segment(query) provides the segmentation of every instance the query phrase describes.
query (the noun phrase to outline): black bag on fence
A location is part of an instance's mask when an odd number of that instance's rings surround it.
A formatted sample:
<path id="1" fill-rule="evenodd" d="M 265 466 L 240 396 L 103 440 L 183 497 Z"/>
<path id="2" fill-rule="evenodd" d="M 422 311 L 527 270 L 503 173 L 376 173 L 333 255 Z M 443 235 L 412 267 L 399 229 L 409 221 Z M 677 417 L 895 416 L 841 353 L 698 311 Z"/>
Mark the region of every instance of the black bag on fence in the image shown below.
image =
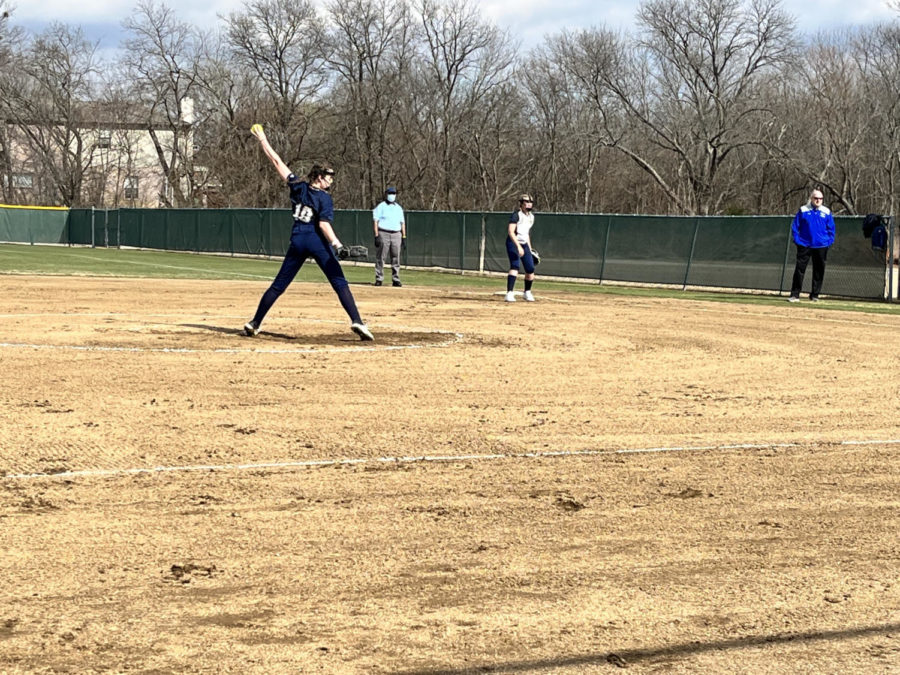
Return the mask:
<path id="1" fill-rule="evenodd" d="M 883 226 L 883 217 L 879 214 L 870 214 L 872 213 L 866 215 L 862 223 L 863 234 L 866 239 L 871 238 L 874 231 L 878 226 Z"/>
<path id="2" fill-rule="evenodd" d="M 863 220 L 862 227 L 864 237 L 871 240 L 872 250 L 885 251 L 888 244 L 888 234 L 887 225 L 888 219 L 879 214 L 867 214 Z"/>
<path id="3" fill-rule="evenodd" d="M 883 223 L 876 226 L 871 235 L 871 243 L 873 250 L 885 251 L 887 249 L 888 241 L 888 231 Z"/>

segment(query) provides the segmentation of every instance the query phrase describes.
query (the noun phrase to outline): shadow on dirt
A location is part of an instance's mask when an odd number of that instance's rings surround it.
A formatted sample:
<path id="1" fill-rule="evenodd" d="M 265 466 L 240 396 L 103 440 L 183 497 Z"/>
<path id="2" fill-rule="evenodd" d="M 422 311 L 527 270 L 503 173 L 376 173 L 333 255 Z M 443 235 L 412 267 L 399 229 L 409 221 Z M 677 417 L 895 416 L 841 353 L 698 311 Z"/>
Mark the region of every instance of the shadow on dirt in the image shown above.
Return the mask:
<path id="1" fill-rule="evenodd" d="M 405 347 L 439 345 L 457 341 L 457 336 L 451 333 L 411 331 L 407 332 L 395 331 L 380 331 L 374 326 L 375 342 L 364 342 L 348 329 L 337 334 L 292 335 L 264 330 L 252 339 L 244 335 L 242 328 L 216 326 L 205 324 L 179 324 L 185 328 L 198 329 L 214 333 L 235 336 L 263 344 L 276 342 L 281 344 L 311 346 L 345 346 L 349 343 L 372 347 L 382 346 Z"/>
<path id="2" fill-rule="evenodd" d="M 662 660 L 716 651 L 735 650 L 788 643 L 809 643 L 847 640 L 862 637 L 896 633 L 900 628 L 900 623 L 841 630 L 754 636 L 709 642 L 690 642 L 655 648 L 631 649 L 593 654 L 566 656 L 555 659 L 493 663 L 485 663 L 458 668 L 432 668 L 397 671 L 399 675 L 461 675 L 474 672 L 516 672 L 545 671 L 549 669 L 565 667 L 591 666 L 606 663 L 622 668 L 645 661 Z"/>

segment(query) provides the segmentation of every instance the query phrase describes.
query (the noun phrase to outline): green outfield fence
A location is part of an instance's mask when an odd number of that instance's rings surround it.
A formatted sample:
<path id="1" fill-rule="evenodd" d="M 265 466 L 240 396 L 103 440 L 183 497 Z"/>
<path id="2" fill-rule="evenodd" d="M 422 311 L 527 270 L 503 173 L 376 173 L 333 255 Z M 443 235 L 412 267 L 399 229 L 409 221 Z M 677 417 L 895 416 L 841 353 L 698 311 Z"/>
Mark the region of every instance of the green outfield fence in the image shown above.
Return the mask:
<path id="1" fill-rule="evenodd" d="M 730 216 L 694 217 L 538 213 L 532 235 L 533 246 L 541 253 L 540 275 L 571 279 L 769 291 L 785 293 L 790 287 L 795 252 L 790 235 L 791 216 Z M 61 211 L 0 207 L 0 241 L 126 247 L 239 255 L 282 256 L 286 250 L 292 220 L 287 209 L 76 209 Z M 407 211 L 408 246 L 402 262 L 407 266 L 479 272 L 504 272 L 508 267 L 505 245 L 509 213 Z M 829 254 L 823 294 L 842 297 L 892 300 L 897 297 L 894 256 L 873 249 L 861 230 L 862 217 L 836 217 L 837 239 Z M 371 211 L 338 210 L 335 217 L 335 229 L 343 243 L 368 245 L 372 261 L 374 253 Z M 895 250 L 895 226 L 891 222 L 889 251 Z M 812 275 L 809 271 L 805 280 L 807 290 Z"/>

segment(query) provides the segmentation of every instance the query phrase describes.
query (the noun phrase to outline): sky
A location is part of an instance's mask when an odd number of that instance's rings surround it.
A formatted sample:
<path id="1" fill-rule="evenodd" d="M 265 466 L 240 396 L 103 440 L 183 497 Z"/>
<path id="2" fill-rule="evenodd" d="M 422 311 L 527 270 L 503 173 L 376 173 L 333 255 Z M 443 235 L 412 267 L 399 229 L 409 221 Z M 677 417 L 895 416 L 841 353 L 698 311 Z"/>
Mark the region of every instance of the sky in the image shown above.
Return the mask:
<path id="1" fill-rule="evenodd" d="M 524 40 L 526 49 L 540 42 L 545 35 L 557 33 L 564 29 L 601 26 L 628 31 L 635 27 L 634 17 L 641 0 L 481 0 L 474 0 L 481 10 L 484 17 Z M 68 24 L 82 26 L 90 39 L 100 42 L 102 48 L 115 49 L 121 37 L 121 21 L 130 14 L 136 4 L 134 0 L 5 0 L 14 7 L 11 21 L 33 31 L 46 25 L 48 18 Z M 900 12 L 890 9 L 886 0 L 819 0 L 813 4 L 807 0 L 782 0 L 782 7 L 795 17 L 801 30 L 808 33 L 847 26 L 864 25 L 881 20 L 900 18 Z M 166 4 L 177 9 L 178 16 L 184 21 L 198 26 L 213 27 L 219 17 L 240 9 L 245 0 L 166 0 Z M 320 7 L 325 0 L 314 0 Z"/>

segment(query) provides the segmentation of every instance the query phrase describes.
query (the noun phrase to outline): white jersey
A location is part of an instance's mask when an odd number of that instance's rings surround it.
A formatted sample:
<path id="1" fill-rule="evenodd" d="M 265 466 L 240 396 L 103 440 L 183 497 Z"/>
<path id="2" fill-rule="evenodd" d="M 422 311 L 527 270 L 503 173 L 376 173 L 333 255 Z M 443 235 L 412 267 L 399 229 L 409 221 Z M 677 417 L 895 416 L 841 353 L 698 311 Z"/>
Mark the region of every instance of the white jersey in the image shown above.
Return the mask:
<path id="1" fill-rule="evenodd" d="M 528 242 L 529 233 L 534 224 L 534 216 L 533 212 L 525 212 L 520 209 L 513 212 L 510 218 L 510 223 L 516 223 L 515 233 L 518 244 L 524 244 Z"/>

